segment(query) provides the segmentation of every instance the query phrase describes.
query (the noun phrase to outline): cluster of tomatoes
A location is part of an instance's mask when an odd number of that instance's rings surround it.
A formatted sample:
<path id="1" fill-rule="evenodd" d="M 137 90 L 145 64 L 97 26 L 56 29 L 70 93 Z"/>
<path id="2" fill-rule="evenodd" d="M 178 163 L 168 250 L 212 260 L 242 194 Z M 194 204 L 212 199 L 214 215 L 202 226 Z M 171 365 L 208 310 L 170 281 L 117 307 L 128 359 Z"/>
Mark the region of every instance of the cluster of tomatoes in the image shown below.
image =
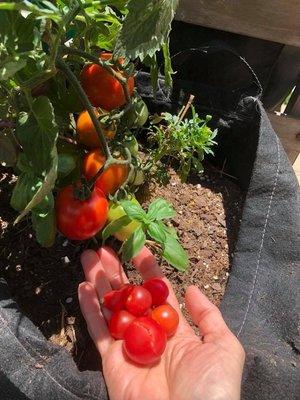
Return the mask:
<path id="1" fill-rule="evenodd" d="M 179 321 L 179 317 L 177 312 L 173 307 L 166 303 L 169 293 L 168 288 L 164 281 L 158 278 L 152 278 L 137 286 L 130 284 L 126 284 L 119 290 L 114 290 L 105 294 L 102 305 L 112 312 L 108 325 L 110 333 L 117 340 L 123 339 L 123 347 L 125 352 L 129 359 L 138 364 L 147 365 L 155 363 L 159 360 L 165 349 L 168 338 L 172 336 L 176 331 Z"/>
<path id="2" fill-rule="evenodd" d="M 108 195 L 115 193 L 120 186 L 126 181 L 130 167 L 126 164 L 112 164 L 96 179 L 90 193 L 85 196 L 77 196 L 73 185 L 66 186 L 59 191 L 56 201 L 56 209 L 58 230 L 71 240 L 84 240 L 92 237 L 103 228 L 108 218 L 109 204 L 107 200 Z M 104 68 L 97 64 L 87 64 L 81 72 L 80 79 L 82 86 L 94 108 L 96 116 L 106 115 L 111 111 L 125 105 L 125 99 L 124 92 L 121 83 Z M 79 115 L 77 121 L 77 141 L 89 150 L 83 159 L 82 172 L 87 181 L 91 180 L 105 164 L 106 159 L 100 148 L 100 142 L 94 125 L 87 110 L 83 110 Z M 116 126 L 113 122 L 109 127 L 100 122 L 107 140 L 114 139 L 116 132 Z M 134 88 L 134 77 L 130 75 L 127 79 L 128 92 L 132 96 Z M 101 53 L 99 58 L 105 61 L 112 58 L 112 53 Z M 117 67 L 113 68 L 125 77 L 124 72 Z M 117 63 L 121 64 L 125 61 L 120 59 Z"/>

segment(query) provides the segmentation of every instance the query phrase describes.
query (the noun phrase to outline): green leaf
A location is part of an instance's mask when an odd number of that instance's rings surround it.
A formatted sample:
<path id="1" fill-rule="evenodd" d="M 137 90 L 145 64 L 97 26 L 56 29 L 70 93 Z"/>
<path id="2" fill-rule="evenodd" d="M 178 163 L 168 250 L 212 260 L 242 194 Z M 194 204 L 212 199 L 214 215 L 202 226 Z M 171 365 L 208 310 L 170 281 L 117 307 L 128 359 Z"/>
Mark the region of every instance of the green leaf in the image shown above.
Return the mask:
<path id="1" fill-rule="evenodd" d="M 170 52 L 169 47 L 169 40 L 168 38 L 167 42 L 162 45 L 163 54 L 164 58 L 164 70 L 165 80 L 166 86 L 171 87 L 172 87 L 172 76 L 174 73 L 173 69 L 172 68 Z"/>
<path id="2" fill-rule="evenodd" d="M 23 173 L 19 176 L 16 184 L 13 191 L 10 203 L 13 208 L 18 211 L 21 211 L 25 209 L 27 205 L 31 202 L 34 197 L 43 185 L 43 181 L 38 177 L 31 172 Z M 53 207 L 54 202 L 52 193 L 50 191 L 42 198 L 40 202 L 35 204 L 35 211 L 39 213 L 46 213 L 50 211 Z"/>
<path id="3" fill-rule="evenodd" d="M 9 61 L 1 65 L 0 70 L 0 81 L 8 80 L 10 78 L 17 72 L 23 68 L 26 64 L 26 60 L 22 59 L 21 59 L 17 61 Z"/>
<path id="4" fill-rule="evenodd" d="M 188 265 L 188 259 L 187 255 L 185 251 L 180 244 L 174 237 L 170 235 L 166 235 L 166 240 L 164 245 L 164 249 L 162 255 L 164 259 L 178 270 L 180 271 L 184 271 L 187 269 Z"/>
<path id="5" fill-rule="evenodd" d="M 55 213 L 53 209 L 46 214 L 39 214 L 33 212 L 31 216 L 32 224 L 36 234 L 36 238 L 39 244 L 40 244 L 44 247 L 50 247 L 54 244 L 56 232 L 56 226 Z"/>
<path id="6" fill-rule="evenodd" d="M 51 192 L 54 187 L 57 176 L 57 168 L 58 160 L 57 153 L 55 147 L 55 154 L 51 169 L 46 175 L 44 181 L 42 182 L 33 196 L 21 213 L 13 223 L 16 224 L 26 215 L 33 209 L 38 206 L 41 208 L 40 203 L 49 196 L 53 196 Z M 22 193 L 20 195 L 22 198 Z"/>
<path id="7" fill-rule="evenodd" d="M 128 5 L 128 13 L 124 21 L 123 26 L 117 41 L 115 49 L 115 53 L 119 56 L 126 56 L 132 59 L 139 57 L 142 61 L 148 55 L 151 57 L 161 48 L 162 44 L 167 43 L 168 37 L 171 29 L 171 25 L 179 0 L 131 0 Z"/>
<path id="8" fill-rule="evenodd" d="M 113 235 L 113 234 L 117 232 L 123 227 L 127 225 L 131 222 L 131 219 L 126 215 L 118 219 L 113 221 L 107 225 L 106 226 L 103 230 L 102 233 L 102 238 L 104 241 L 109 237 Z"/>
<path id="9" fill-rule="evenodd" d="M 166 234 L 164 229 L 160 224 L 155 222 L 151 222 L 147 227 L 147 232 L 151 237 L 153 239 L 157 242 L 161 244 L 162 244 L 165 242 L 166 238 Z"/>
<path id="10" fill-rule="evenodd" d="M 12 140 L 8 132 L 3 132 L 1 133 L 0 134 L 0 164 L 2 164 L 9 167 L 16 165 L 17 161 L 17 156 L 18 156 L 16 147 Z"/>
<path id="11" fill-rule="evenodd" d="M 147 215 L 146 213 L 139 204 L 136 204 L 132 202 L 127 200 L 122 200 L 124 201 L 120 201 L 120 203 L 128 217 L 133 220 L 135 219 L 136 220 L 144 222 L 147 220 Z"/>
<path id="12" fill-rule="evenodd" d="M 58 128 L 56 124 L 53 108 L 48 98 L 44 96 L 40 96 L 32 102 L 32 109 L 30 113 L 20 113 L 19 122 L 16 131 L 17 136 L 29 161 L 30 161 L 35 169 L 36 174 L 44 174 L 53 166 L 55 144 L 58 136 Z"/>
<path id="13" fill-rule="evenodd" d="M 140 252 L 144 245 L 146 240 L 146 236 L 142 228 L 143 227 L 138 227 L 134 232 L 123 245 L 122 250 L 122 261 L 125 262 L 130 260 Z"/>
<path id="14" fill-rule="evenodd" d="M 159 198 L 152 202 L 149 207 L 147 215 L 150 220 L 152 221 L 157 220 L 161 220 L 167 218 L 171 218 L 175 216 L 175 212 L 171 204 L 169 203 L 165 200 L 161 198 Z"/>

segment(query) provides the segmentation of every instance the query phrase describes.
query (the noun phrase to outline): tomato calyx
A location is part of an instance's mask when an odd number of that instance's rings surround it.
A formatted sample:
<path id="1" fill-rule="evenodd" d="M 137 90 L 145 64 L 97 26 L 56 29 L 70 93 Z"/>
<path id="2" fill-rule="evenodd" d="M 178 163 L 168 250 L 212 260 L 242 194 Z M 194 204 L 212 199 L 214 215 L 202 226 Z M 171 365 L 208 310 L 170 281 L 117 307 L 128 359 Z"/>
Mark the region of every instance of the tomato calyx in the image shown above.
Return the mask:
<path id="1" fill-rule="evenodd" d="M 75 184 L 73 187 L 73 194 L 75 199 L 82 201 L 86 200 L 90 198 L 92 193 L 91 189 L 86 183 L 82 183 L 80 184 Z"/>

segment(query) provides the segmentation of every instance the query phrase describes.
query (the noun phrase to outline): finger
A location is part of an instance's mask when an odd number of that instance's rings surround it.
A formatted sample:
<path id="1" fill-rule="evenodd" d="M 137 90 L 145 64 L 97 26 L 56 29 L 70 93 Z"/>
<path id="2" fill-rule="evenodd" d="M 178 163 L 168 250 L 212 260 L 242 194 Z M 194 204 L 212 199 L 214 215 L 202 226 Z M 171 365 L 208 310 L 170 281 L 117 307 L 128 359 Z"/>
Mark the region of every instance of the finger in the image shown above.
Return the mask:
<path id="1" fill-rule="evenodd" d="M 108 279 L 107 278 L 101 262 L 98 255 L 95 251 L 91 250 L 87 250 L 82 253 L 81 257 L 81 261 L 83 268 L 86 280 L 92 284 L 95 288 L 98 296 L 98 300 L 101 301 L 106 293 L 111 291 L 112 289 Z M 109 320 L 112 314 L 108 309 L 104 308 L 103 307 L 102 311 L 107 321 Z"/>
<path id="2" fill-rule="evenodd" d="M 112 337 L 111 337 L 104 317 L 101 311 L 100 306 L 95 288 L 88 282 L 84 282 L 79 285 L 78 290 L 78 296 L 81 310 L 84 317 L 85 318 L 90 335 L 94 342 L 98 350 L 102 357 L 104 357 L 113 341 Z"/>
<path id="3" fill-rule="evenodd" d="M 205 341 L 209 340 L 212 334 L 214 339 L 217 336 L 221 336 L 228 332 L 229 330 L 218 308 L 213 304 L 209 300 L 196 286 L 189 286 L 186 292 L 185 299 L 187 308 L 191 316 L 193 321 L 199 328 L 202 335 Z M 207 340 L 205 340 L 206 335 L 207 336 Z"/>
<path id="4" fill-rule="evenodd" d="M 171 284 L 167 278 L 163 274 L 159 266 L 155 257 L 147 247 L 143 247 L 139 254 L 132 260 L 135 267 L 140 273 L 144 281 L 156 277 L 161 279 L 165 282 L 168 287 L 169 291 L 169 295 L 167 301 L 181 314 L 180 308 L 176 296 L 174 292 Z"/>
<path id="5" fill-rule="evenodd" d="M 97 251 L 99 258 L 108 280 L 113 289 L 118 289 L 125 284 L 129 282 L 118 257 L 114 251 L 111 248 L 104 246 Z"/>

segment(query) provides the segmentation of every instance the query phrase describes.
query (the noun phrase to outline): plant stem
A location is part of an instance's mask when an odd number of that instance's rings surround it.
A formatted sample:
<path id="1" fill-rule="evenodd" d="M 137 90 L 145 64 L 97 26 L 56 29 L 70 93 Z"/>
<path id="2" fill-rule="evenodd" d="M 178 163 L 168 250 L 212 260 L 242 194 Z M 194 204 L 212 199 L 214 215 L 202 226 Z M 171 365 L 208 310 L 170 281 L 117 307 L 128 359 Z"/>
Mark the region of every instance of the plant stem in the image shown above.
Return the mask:
<path id="1" fill-rule="evenodd" d="M 60 50 L 62 54 L 76 55 L 84 58 L 102 67 L 108 71 L 115 79 L 117 79 L 122 86 L 124 94 L 126 100 L 126 104 L 131 102 L 131 97 L 128 89 L 127 80 L 122 74 L 114 70 L 107 62 L 103 61 L 97 57 L 85 52 L 78 49 L 70 48 L 66 46 L 62 46 L 61 45 Z"/>
<path id="2" fill-rule="evenodd" d="M 184 109 L 180 112 L 179 117 L 179 121 L 181 122 L 187 113 L 193 102 L 195 97 L 194 95 L 190 95 L 189 99 Z"/>
<path id="3" fill-rule="evenodd" d="M 99 121 L 95 114 L 94 110 L 87 96 L 81 86 L 79 82 L 74 74 L 67 65 L 62 59 L 57 59 L 56 64 L 57 68 L 59 68 L 66 76 L 72 85 L 90 116 L 94 125 L 100 142 L 101 148 L 107 160 L 111 159 L 111 154 L 105 138 L 104 130 L 101 126 Z"/>
<path id="4" fill-rule="evenodd" d="M 58 138 L 66 142 L 75 146 L 77 146 L 77 142 L 74 140 L 70 138 L 66 137 L 62 135 L 58 135 Z"/>

